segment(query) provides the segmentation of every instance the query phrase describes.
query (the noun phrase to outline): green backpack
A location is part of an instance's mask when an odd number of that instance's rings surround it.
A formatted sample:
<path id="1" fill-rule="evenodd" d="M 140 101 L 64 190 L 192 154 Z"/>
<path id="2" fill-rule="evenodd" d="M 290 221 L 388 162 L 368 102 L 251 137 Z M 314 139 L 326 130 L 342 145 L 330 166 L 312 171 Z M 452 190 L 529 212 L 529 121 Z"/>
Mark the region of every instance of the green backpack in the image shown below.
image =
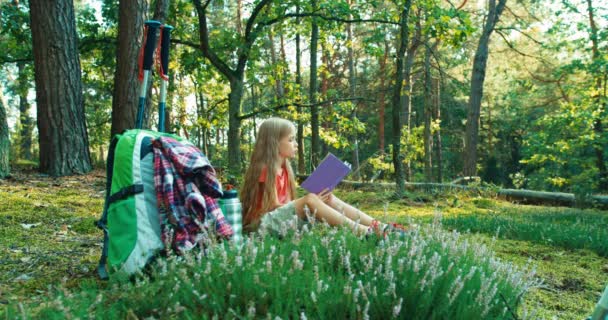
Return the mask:
<path id="1" fill-rule="evenodd" d="M 161 250 L 165 247 L 161 239 L 160 226 L 154 180 L 154 156 L 151 142 L 161 136 L 168 136 L 186 144 L 190 144 L 187 140 L 171 134 L 138 129 L 134 129 L 115 136 L 110 145 L 107 162 L 106 198 L 103 213 L 101 218 L 96 225 L 104 231 L 104 245 L 98 269 L 98 273 L 102 279 L 108 279 L 108 271 L 119 271 L 131 274 L 141 269 Z"/>

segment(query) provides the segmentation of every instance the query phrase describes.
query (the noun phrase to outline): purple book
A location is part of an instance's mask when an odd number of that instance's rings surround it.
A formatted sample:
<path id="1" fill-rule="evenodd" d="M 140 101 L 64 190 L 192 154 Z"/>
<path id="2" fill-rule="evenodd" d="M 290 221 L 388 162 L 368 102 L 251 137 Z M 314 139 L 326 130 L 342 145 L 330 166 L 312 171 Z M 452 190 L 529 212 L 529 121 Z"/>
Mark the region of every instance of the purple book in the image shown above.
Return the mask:
<path id="1" fill-rule="evenodd" d="M 351 170 L 351 168 L 349 164 L 342 161 L 329 152 L 328 154 L 319 165 L 301 185 L 301 187 L 310 192 L 315 194 L 319 193 L 325 189 L 333 190 Z"/>

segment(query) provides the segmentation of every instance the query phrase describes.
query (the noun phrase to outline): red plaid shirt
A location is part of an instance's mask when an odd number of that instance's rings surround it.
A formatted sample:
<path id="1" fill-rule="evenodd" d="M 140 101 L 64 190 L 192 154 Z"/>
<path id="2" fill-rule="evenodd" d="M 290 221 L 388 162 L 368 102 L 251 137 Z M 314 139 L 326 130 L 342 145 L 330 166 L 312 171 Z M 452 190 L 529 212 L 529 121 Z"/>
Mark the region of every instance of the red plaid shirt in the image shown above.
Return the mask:
<path id="1" fill-rule="evenodd" d="M 222 194 L 222 187 L 216 177 L 215 171 L 208 160 L 200 150 L 193 146 L 184 144 L 170 137 L 161 137 L 153 141 L 154 159 L 154 180 L 161 222 L 161 236 L 167 250 L 171 246 L 178 254 L 189 250 L 206 238 L 211 228 L 221 238 L 228 239 L 234 234 L 230 225 L 225 219 L 223 214 L 216 201 Z"/>

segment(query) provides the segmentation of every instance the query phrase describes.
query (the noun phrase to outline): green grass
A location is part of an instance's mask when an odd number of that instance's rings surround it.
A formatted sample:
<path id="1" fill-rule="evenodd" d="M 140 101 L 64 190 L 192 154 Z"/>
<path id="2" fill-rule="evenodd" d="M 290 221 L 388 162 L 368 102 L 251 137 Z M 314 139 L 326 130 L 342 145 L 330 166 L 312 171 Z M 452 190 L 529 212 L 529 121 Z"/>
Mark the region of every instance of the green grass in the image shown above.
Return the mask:
<path id="1" fill-rule="evenodd" d="M 607 221 L 607 211 L 517 205 L 474 193 L 408 193 L 404 199 L 393 200 L 392 190 L 338 190 L 337 195 L 381 220 L 421 224 L 423 231 L 399 246 L 360 239 L 341 231 L 319 230 L 282 241 L 271 239 L 257 242 L 256 250 L 247 245 L 240 253 L 218 250 L 205 259 L 166 265 L 167 271 L 158 275 L 152 283 L 143 280 L 133 283 L 116 279 L 106 283 L 97 280 L 95 270 L 101 247 L 102 233 L 92 225 L 102 211 L 104 174 L 97 172 L 92 175 L 57 179 L 34 175 L 14 175 L 12 180 L 0 182 L 0 318 L 18 318 L 23 315 L 43 318 L 86 317 L 89 312 L 96 317 L 119 318 L 183 318 L 190 314 L 193 318 L 220 317 L 246 316 L 252 309 L 260 317 L 267 312 L 284 317 L 299 315 L 303 310 L 309 319 L 329 313 L 338 317 L 362 317 L 366 307 L 361 292 L 375 288 L 376 296 L 371 295 L 368 312 L 376 318 L 389 318 L 402 297 L 400 316 L 408 318 L 441 318 L 460 319 L 479 318 L 483 310 L 471 309 L 484 283 L 496 284 L 507 303 L 498 295 L 488 295 L 490 308 L 487 318 L 510 318 L 506 305 L 516 310 L 518 318 L 563 319 L 581 319 L 589 315 L 608 279 L 608 259 L 605 254 Z M 477 274 L 467 281 L 465 293 L 450 304 L 445 302 L 453 282 L 475 266 Z M 384 279 L 387 270 L 392 270 L 396 296 L 384 295 L 392 283 Z M 422 278 L 430 270 L 429 274 L 443 274 L 420 290 Z M 358 293 L 359 311 L 353 302 L 356 280 L 361 280 L 363 287 Z M 303 264 L 302 270 L 292 271 L 294 250 Z M 272 273 L 266 271 L 266 261 L 273 246 Z M 536 268 L 537 280 L 531 279 L 520 271 Z M 541 281 L 518 300 L 519 291 Z M 521 275 L 522 283 L 509 278 L 511 274 Z M 432 222 L 442 223 L 449 233 L 437 228 Z M 351 286 L 350 297 L 342 291 L 349 282 Z M 316 274 L 329 288 L 319 287 Z M 367 269 L 368 257 L 374 257 L 373 266 Z M 400 258 L 404 265 L 412 264 L 399 272 Z M 176 283 L 188 284 L 174 291 Z M 482 277 L 495 277 L 493 281 L 482 281 Z M 415 255 L 409 256 L 411 248 L 418 248 Z M 418 261 L 418 271 L 413 270 L 413 261 Z M 238 267 L 237 256 L 242 257 L 242 265 Z M 204 276 L 207 269 L 214 277 Z M 447 272 L 451 261 L 456 264 Z M 232 295 L 224 295 L 228 287 Z"/>
<path id="2" fill-rule="evenodd" d="M 561 209 L 557 208 L 531 209 L 523 207 L 501 208 L 497 210 L 492 210 L 484 214 L 474 214 L 444 217 L 442 222 L 445 227 L 457 229 L 463 231 L 480 232 L 495 235 L 500 238 L 523 240 L 544 244 L 548 244 L 568 249 L 589 249 L 604 257 L 608 257 L 608 214 L 592 210 Z"/>
<path id="3" fill-rule="evenodd" d="M 294 233 L 282 240 L 270 237 L 250 240 L 244 247 L 214 245 L 207 255 L 190 256 L 158 266 L 152 280 L 144 279 L 136 282 L 116 281 L 110 284 L 113 290 L 88 286 L 73 293 L 55 292 L 54 297 L 31 309 L 25 308 L 25 313 L 46 319 L 61 319 L 68 315 L 81 318 L 93 313 L 102 318 L 125 318 L 130 316 L 164 318 L 175 316 L 183 318 L 201 318 L 224 317 L 228 318 L 277 316 L 287 318 L 303 314 L 312 318 L 321 318 L 330 315 L 340 319 L 368 317 L 382 319 L 398 316 L 414 319 L 470 319 L 481 316 L 486 319 L 503 319 L 509 315 L 509 307 L 516 311 L 520 296 L 535 283 L 531 274 L 509 264 L 496 260 L 487 248 L 461 241 L 458 234 L 445 232 L 433 227 L 425 228 L 403 240 L 395 238 L 381 241 L 376 238 L 355 237 L 350 230 L 327 229 L 320 226 L 313 232 Z M 8 318 L 18 315 L 18 309 L 9 309 Z"/>

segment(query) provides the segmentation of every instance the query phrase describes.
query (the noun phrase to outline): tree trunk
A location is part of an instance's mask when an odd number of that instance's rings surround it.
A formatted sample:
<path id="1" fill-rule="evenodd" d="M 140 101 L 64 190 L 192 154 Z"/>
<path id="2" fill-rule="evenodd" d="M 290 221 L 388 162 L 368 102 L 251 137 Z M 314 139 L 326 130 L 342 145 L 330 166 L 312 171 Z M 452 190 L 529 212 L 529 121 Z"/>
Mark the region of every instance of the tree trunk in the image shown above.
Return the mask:
<path id="1" fill-rule="evenodd" d="M 29 91 L 29 84 L 26 67 L 24 62 L 17 63 L 18 71 L 18 80 L 17 87 L 19 98 L 19 110 L 20 128 L 19 133 L 20 157 L 27 160 L 33 160 L 32 151 L 33 120 L 29 114 L 30 106 L 27 100 L 27 96 Z"/>
<path id="2" fill-rule="evenodd" d="M 321 41 L 320 47 L 321 55 L 320 59 L 324 70 L 320 74 L 320 80 L 319 97 L 322 97 L 323 99 L 327 99 L 327 93 L 329 89 L 329 75 L 332 74 L 332 68 L 330 59 L 331 59 L 330 55 L 327 41 Z M 319 123 L 321 129 L 325 132 L 329 132 L 329 130 L 333 130 L 332 125 L 329 120 L 327 115 L 331 113 L 332 104 L 330 103 L 323 107 L 322 111 L 324 111 L 325 117 L 323 117 L 323 114 L 320 110 L 319 115 L 320 118 Z M 320 142 L 320 157 L 321 157 L 329 152 L 329 146 L 321 140 Z"/>
<path id="3" fill-rule="evenodd" d="M 416 25 L 416 31 L 410 45 L 407 50 L 407 52 L 404 69 L 404 87 L 405 94 L 402 98 L 403 108 L 403 115 L 404 124 L 406 127 L 408 138 L 411 134 L 412 130 L 411 117 L 412 111 L 411 102 L 413 94 L 413 82 L 412 71 L 415 57 L 417 53 L 417 50 L 421 42 L 421 27 L 418 22 Z M 406 181 L 412 180 L 411 163 L 408 156 L 408 159 L 405 164 L 404 173 Z"/>
<path id="4" fill-rule="evenodd" d="M 401 97 L 401 91 L 403 83 L 403 61 L 409 39 L 408 35 L 409 31 L 408 26 L 409 11 L 413 0 L 406 0 L 402 11 L 400 15 L 400 27 L 398 39 L 399 44 L 396 59 L 395 77 L 392 100 L 393 124 L 393 131 L 392 135 L 393 145 L 393 165 L 395 170 L 396 194 L 401 197 L 405 192 L 405 179 L 402 161 L 403 161 L 403 156 L 401 152 L 401 145 L 400 141 L 401 135 L 400 107 Z"/>
<path id="5" fill-rule="evenodd" d="M 167 20 L 169 8 L 169 0 L 155 0 L 153 19 L 163 23 Z"/>
<path id="6" fill-rule="evenodd" d="M 271 4 L 271 0 L 263 0 L 256 4 L 247 22 L 247 26 L 243 38 L 239 37 L 241 44 L 236 50 L 236 54 L 238 58 L 236 67 L 233 69 L 223 60 L 222 60 L 210 46 L 209 35 L 209 29 L 207 23 L 207 7 L 210 2 L 208 1 L 203 5 L 200 0 L 194 0 L 199 19 L 199 36 L 203 55 L 221 74 L 227 78 L 230 84 L 229 103 L 228 158 L 228 170 L 233 174 L 239 174 L 241 170 L 240 143 L 239 139 L 240 135 L 241 120 L 240 116 L 241 102 L 244 90 L 243 83 L 247 62 L 250 56 L 250 51 L 258 36 L 260 31 L 256 23 L 256 20 L 267 5 Z"/>
<path id="7" fill-rule="evenodd" d="M 435 147 L 436 153 L 435 159 L 437 170 L 436 180 L 438 183 L 442 183 L 442 143 L 440 126 L 439 124 L 435 134 L 436 140 Z M 432 92 L 433 99 L 434 117 L 441 125 L 440 96 L 440 83 L 441 83 L 439 78 L 434 78 L 433 93 Z"/>
<path id="8" fill-rule="evenodd" d="M 479 127 L 481 102 L 483 97 L 483 88 L 486 72 L 486 67 L 488 56 L 488 50 L 490 37 L 501 15 L 507 0 L 498 0 L 498 4 L 495 0 L 489 0 L 489 7 L 487 16 L 474 58 L 469 103 L 469 109 L 466 126 L 464 164 L 463 172 L 464 176 L 477 176 L 477 151 Z"/>
<path id="9" fill-rule="evenodd" d="M 281 77 L 281 98 L 285 97 L 289 93 L 289 89 L 286 84 L 289 80 L 289 72 L 288 61 L 286 55 L 285 41 L 284 36 L 284 32 L 280 32 L 280 46 L 281 64 L 283 65 Z"/>
<path id="10" fill-rule="evenodd" d="M 297 174 L 306 174 L 305 155 L 305 149 L 303 133 L 304 122 L 302 119 L 303 112 L 302 107 L 298 106 L 297 110 L 298 114 L 297 129 L 298 157 Z M 298 92 L 298 99 L 302 96 L 302 89 L 301 62 L 301 58 L 300 37 L 299 28 L 295 36 L 296 46 L 296 85 Z M 296 14 L 300 14 L 300 9 L 299 5 L 296 5 Z M 296 22 L 298 26 L 300 23 L 300 18 L 297 18 Z"/>
<path id="11" fill-rule="evenodd" d="M 91 171 L 91 165 L 87 132 L 84 111 L 84 105 L 80 63 L 78 55 L 77 37 L 73 3 L 67 0 L 54 1 L 38 0 L 30 0 L 30 14 L 34 56 L 38 128 L 40 139 L 40 170 L 53 176 L 60 176 Z"/>
<path id="12" fill-rule="evenodd" d="M 10 174 L 10 148 L 9 129 L 7 121 L 7 113 L 5 108 L 4 99 L 2 92 L 2 88 L 0 85 L 0 179 L 4 178 Z"/>
<path id="13" fill-rule="evenodd" d="M 278 103 L 282 97 L 282 89 L 281 76 L 277 70 L 279 69 L 277 65 L 277 57 L 275 49 L 274 40 L 274 35 L 273 28 L 270 26 L 268 35 L 269 39 L 268 48 L 270 54 L 272 69 L 274 75 L 275 99 L 274 103 L 278 105 Z"/>
<path id="14" fill-rule="evenodd" d="M 312 135 L 311 144 L 311 165 L 316 167 L 318 165 L 320 158 L 320 147 L 319 124 L 319 113 L 318 106 L 315 105 L 317 101 L 317 55 L 319 31 L 318 25 L 315 18 L 312 19 L 310 54 L 310 72 L 309 95 L 309 102 L 313 105 L 311 108 L 311 131 Z M 313 10 L 316 10 L 317 6 L 317 0 L 311 0 L 311 5 Z"/>
<path id="15" fill-rule="evenodd" d="M 144 26 L 144 14 L 147 10 L 147 2 L 144 0 L 138 0 L 128 1 L 124 0 L 119 2 L 118 44 L 116 58 L 116 69 L 114 79 L 114 88 L 112 104 L 112 118 L 111 135 L 113 136 L 126 130 L 134 128 L 136 115 L 138 106 L 139 88 L 138 72 L 139 74 L 138 58 L 141 45 Z"/>
<path id="16" fill-rule="evenodd" d="M 595 119 L 593 129 L 597 136 L 599 141 L 594 141 L 593 146 L 596 157 L 596 164 L 598 168 L 599 176 L 599 181 L 598 186 L 601 191 L 608 191 L 608 172 L 604 158 L 604 153 L 605 147 L 601 141 L 605 134 L 603 128 L 602 118 L 605 113 L 605 103 L 602 102 L 603 98 L 601 93 L 602 89 L 602 76 L 601 73 L 596 76 L 596 87 L 595 102 L 599 111 L 596 119 Z M 592 57 L 593 61 L 597 61 L 599 66 L 601 58 L 598 43 L 598 29 L 595 21 L 594 10 L 591 0 L 587 0 L 587 7 L 588 11 L 590 28 L 589 29 L 592 46 Z"/>
<path id="17" fill-rule="evenodd" d="M 380 154 L 384 154 L 385 146 L 385 97 L 387 88 L 385 83 L 386 75 L 386 66 L 388 58 L 389 48 L 388 42 L 385 38 L 385 49 L 384 54 L 380 61 L 380 83 L 379 106 L 379 125 L 378 132 L 379 144 L 379 148 Z"/>
<path id="18" fill-rule="evenodd" d="M 230 86 L 231 90 L 229 94 L 229 117 L 228 140 L 228 149 L 229 169 L 231 174 L 236 174 L 240 173 L 242 166 L 241 162 L 240 139 L 240 135 L 241 121 L 238 117 L 241 111 L 241 102 L 244 91 L 243 74 L 242 74 L 235 79 L 230 81 Z"/>
<path id="19" fill-rule="evenodd" d="M 412 40 L 412 44 L 408 47 L 405 62 L 404 71 L 404 90 L 405 94 L 401 98 L 401 102 L 403 106 L 402 119 L 405 123 L 401 124 L 406 126 L 406 133 L 409 137 L 412 133 L 412 125 L 411 121 L 413 88 L 414 82 L 412 75 L 412 72 L 414 61 L 420 41 L 420 28 L 417 28 L 415 36 Z M 411 166 L 411 161 L 408 156 L 408 160 L 405 162 L 404 173 L 406 181 L 410 181 L 412 179 Z M 407 154 L 411 150 L 408 149 Z"/>
<path id="20" fill-rule="evenodd" d="M 350 97 L 353 98 L 356 92 L 356 83 L 355 60 L 353 46 L 354 40 L 351 23 L 346 24 L 347 32 L 348 54 L 349 78 L 349 87 Z M 361 178 L 359 168 L 359 157 L 358 134 L 355 130 L 353 136 L 352 167 L 353 165 L 354 179 L 359 181 Z M 357 109 L 358 103 L 355 102 L 355 105 L 351 117 L 353 121 L 357 121 Z M 348 5 L 352 6 L 354 0 L 350 0 Z M 352 19 L 352 15 L 350 18 Z"/>
<path id="21" fill-rule="evenodd" d="M 431 65 L 430 61 L 431 57 L 431 49 L 428 36 L 426 36 L 425 39 L 424 74 L 424 126 L 424 166 L 425 180 L 428 182 L 432 182 L 432 142 L 431 129 L 432 115 L 431 117 L 432 109 L 432 99 L 431 94 L 432 88 L 431 69 Z"/>

